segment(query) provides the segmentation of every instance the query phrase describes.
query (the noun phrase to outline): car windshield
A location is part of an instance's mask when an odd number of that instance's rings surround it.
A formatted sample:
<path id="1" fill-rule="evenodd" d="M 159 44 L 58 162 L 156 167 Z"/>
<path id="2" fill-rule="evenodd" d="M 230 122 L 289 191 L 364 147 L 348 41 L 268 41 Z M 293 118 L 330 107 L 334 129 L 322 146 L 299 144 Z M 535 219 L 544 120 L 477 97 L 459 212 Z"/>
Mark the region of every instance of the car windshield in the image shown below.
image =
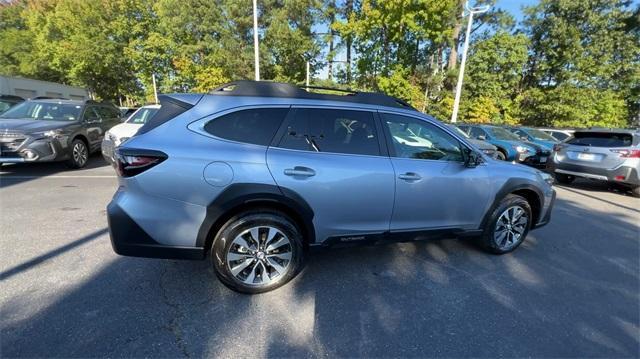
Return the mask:
<path id="1" fill-rule="evenodd" d="M 499 127 L 491 127 L 493 128 L 489 128 L 489 130 L 493 135 L 496 139 L 503 140 L 514 140 L 518 141 L 520 140 L 518 136 L 503 128 Z"/>
<path id="2" fill-rule="evenodd" d="M 526 132 L 535 139 L 537 140 L 552 141 L 556 141 L 556 139 L 550 135 L 542 131 L 535 129 L 528 128 L 527 130 L 526 128 Z"/>
<path id="3" fill-rule="evenodd" d="M 453 131 L 462 136 L 465 138 L 469 139 L 470 137 L 469 135 L 462 130 L 456 126 L 452 125 L 447 126 L 453 130 Z"/>
<path id="4" fill-rule="evenodd" d="M 139 124 L 143 124 L 147 122 L 159 109 L 157 108 L 140 108 L 135 112 L 127 119 L 126 123 Z"/>
<path id="5" fill-rule="evenodd" d="M 10 108 L 14 103 L 15 102 L 12 102 L 4 100 L 0 100 L 0 114 L 4 112 Z"/>
<path id="6" fill-rule="evenodd" d="M 5 112 L 0 114 L 0 118 L 24 119 L 62 121 L 74 121 L 79 118 L 82 105 L 68 104 L 57 102 L 25 101 L 9 109 Z"/>

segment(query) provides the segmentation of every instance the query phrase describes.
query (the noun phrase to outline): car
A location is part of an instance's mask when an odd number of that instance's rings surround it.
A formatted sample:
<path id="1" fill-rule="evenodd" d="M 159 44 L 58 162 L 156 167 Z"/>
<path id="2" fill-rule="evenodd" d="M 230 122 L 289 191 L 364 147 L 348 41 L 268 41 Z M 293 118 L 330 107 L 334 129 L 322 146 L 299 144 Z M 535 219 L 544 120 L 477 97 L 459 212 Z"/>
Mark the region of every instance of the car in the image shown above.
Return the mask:
<path id="1" fill-rule="evenodd" d="M 538 130 L 542 131 L 548 134 L 554 138 L 558 141 L 561 142 L 566 140 L 572 136 L 575 130 L 569 129 L 563 129 L 543 128 L 538 128 Z"/>
<path id="2" fill-rule="evenodd" d="M 214 272 L 227 287 L 243 293 L 259 293 L 274 289 L 290 281 L 302 268 L 309 252 L 315 248 L 376 242 L 406 241 L 447 236 L 475 236 L 488 251 L 499 254 L 510 252 L 521 244 L 530 229 L 537 228 L 549 222 L 555 195 L 551 175 L 532 168 L 492 159 L 480 152 L 465 138 L 430 116 L 422 114 L 403 101 L 383 94 L 352 92 L 342 95 L 308 92 L 294 85 L 272 82 L 239 81 L 219 87 L 208 94 L 176 94 L 160 96 L 161 108 L 136 134 L 115 150 L 119 186 L 107 208 L 110 237 L 114 251 L 120 255 L 180 259 L 204 259 L 208 253 Z"/>
<path id="3" fill-rule="evenodd" d="M 555 146 L 551 160 L 548 165 L 548 171 L 554 174 L 557 181 L 562 184 L 570 184 L 578 177 L 608 182 L 629 189 L 636 196 L 640 196 L 640 134 L 637 130 L 615 129 L 596 129 L 594 130 L 576 130 L 572 138 Z"/>
<path id="4" fill-rule="evenodd" d="M 122 123 L 115 126 L 107 131 L 104 136 L 101 146 L 101 151 L 106 161 L 113 164 L 114 158 L 114 149 L 122 143 L 134 135 L 142 125 L 156 113 L 160 107 L 160 105 L 147 105 L 142 107 L 141 107 L 134 112 Z"/>
<path id="5" fill-rule="evenodd" d="M 498 152 L 497 147 L 485 141 L 480 140 L 471 138 L 470 136 L 459 128 L 452 124 L 446 125 L 452 130 L 465 137 L 469 143 L 473 144 L 477 148 L 488 156 L 493 158 L 497 158 Z"/>
<path id="6" fill-rule="evenodd" d="M 25 100 L 21 97 L 12 95 L 0 95 L 0 114 L 4 112 L 10 108 L 24 101 Z"/>
<path id="7" fill-rule="evenodd" d="M 522 127 L 508 126 L 507 129 L 523 140 L 532 143 L 534 143 L 546 149 L 550 152 L 553 148 L 554 145 L 560 142 L 550 135 L 540 130 L 534 128 L 528 127 Z"/>
<path id="8" fill-rule="evenodd" d="M 129 118 L 132 114 L 138 110 L 138 107 L 119 107 L 119 109 L 121 113 L 121 118 Z"/>
<path id="9" fill-rule="evenodd" d="M 524 141 L 514 134 L 502 127 L 493 125 L 481 125 L 461 124 L 457 126 L 474 138 L 486 141 L 492 144 L 498 148 L 497 159 L 519 163 L 539 168 L 544 168 L 552 150 L 530 142 Z"/>
<path id="10" fill-rule="evenodd" d="M 105 131 L 120 122 L 119 111 L 116 107 L 108 103 L 102 103 L 90 100 L 79 101 L 75 100 L 40 99 L 25 101 L 0 114 L 0 163 L 66 161 L 71 168 L 80 168 L 85 166 L 91 153 L 99 150 Z"/>

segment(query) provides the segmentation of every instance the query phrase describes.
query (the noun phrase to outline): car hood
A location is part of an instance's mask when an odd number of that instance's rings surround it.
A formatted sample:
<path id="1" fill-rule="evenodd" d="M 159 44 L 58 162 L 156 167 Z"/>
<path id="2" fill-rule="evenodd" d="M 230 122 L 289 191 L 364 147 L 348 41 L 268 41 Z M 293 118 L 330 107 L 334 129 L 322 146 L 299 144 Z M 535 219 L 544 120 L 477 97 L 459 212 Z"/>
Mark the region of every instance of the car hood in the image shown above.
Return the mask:
<path id="1" fill-rule="evenodd" d="M 41 120 L 25 119 L 6 119 L 0 118 L 0 132 L 11 131 L 18 131 L 27 134 L 46 131 L 65 128 L 74 124 L 74 122 L 52 121 Z"/>
<path id="2" fill-rule="evenodd" d="M 475 146 L 479 149 L 484 150 L 496 150 L 497 148 L 491 144 L 487 142 L 481 140 L 473 139 L 468 139 L 466 140 Z"/>
<path id="3" fill-rule="evenodd" d="M 138 131 L 142 124 L 123 123 L 112 127 L 109 131 L 109 133 L 119 139 L 126 137 L 132 137 Z"/>
<path id="4" fill-rule="evenodd" d="M 545 147 L 546 150 L 551 150 L 554 146 L 556 143 L 552 141 L 542 140 L 538 140 L 534 143 L 540 146 Z"/>

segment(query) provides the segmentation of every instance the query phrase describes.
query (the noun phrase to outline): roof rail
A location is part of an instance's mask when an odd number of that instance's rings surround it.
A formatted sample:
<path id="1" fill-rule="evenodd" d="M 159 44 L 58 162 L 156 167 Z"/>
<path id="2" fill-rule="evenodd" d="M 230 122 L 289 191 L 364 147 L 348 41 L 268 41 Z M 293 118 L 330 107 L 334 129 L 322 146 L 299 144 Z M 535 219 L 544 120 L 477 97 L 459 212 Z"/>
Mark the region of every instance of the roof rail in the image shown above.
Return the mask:
<path id="1" fill-rule="evenodd" d="M 298 86 L 286 83 L 263 81 L 240 80 L 228 83 L 214 89 L 209 93 L 215 95 L 238 96 L 263 97 L 276 97 L 334 101 L 339 101 L 392 107 L 415 110 L 417 110 L 405 101 L 382 93 L 361 92 L 336 88 L 309 86 Z M 323 90 L 341 92 L 347 95 L 326 94 L 305 91 L 305 89 Z"/>
<path id="2" fill-rule="evenodd" d="M 44 100 L 48 99 L 61 100 L 69 100 L 68 98 L 53 96 L 37 96 L 31 99 L 34 100 Z"/>

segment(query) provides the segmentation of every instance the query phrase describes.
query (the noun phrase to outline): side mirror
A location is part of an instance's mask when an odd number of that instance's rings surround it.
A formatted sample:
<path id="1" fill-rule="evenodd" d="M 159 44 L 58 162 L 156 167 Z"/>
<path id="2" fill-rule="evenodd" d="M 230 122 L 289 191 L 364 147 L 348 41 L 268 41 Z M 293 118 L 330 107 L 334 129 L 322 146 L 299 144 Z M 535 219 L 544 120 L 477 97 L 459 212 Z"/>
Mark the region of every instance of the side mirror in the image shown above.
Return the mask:
<path id="1" fill-rule="evenodd" d="M 476 167 L 483 162 L 482 160 L 482 156 L 478 153 L 476 151 L 469 149 L 465 149 L 464 151 L 465 167 L 470 168 L 474 168 Z"/>
<path id="2" fill-rule="evenodd" d="M 529 140 L 527 136 L 521 136 L 520 139 L 524 141 L 528 141 Z"/>
<path id="3" fill-rule="evenodd" d="M 478 138 L 476 139 L 484 141 L 486 140 L 486 136 L 484 135 L 480 135 L 476 137 Z"/>
<path id="4" fill-rule="evenodd" d="M 90 124 L 99 123 L 103 121 L 100 118 L 96 117 L 89 117 L 86 119 L 86 123 Z"/>

